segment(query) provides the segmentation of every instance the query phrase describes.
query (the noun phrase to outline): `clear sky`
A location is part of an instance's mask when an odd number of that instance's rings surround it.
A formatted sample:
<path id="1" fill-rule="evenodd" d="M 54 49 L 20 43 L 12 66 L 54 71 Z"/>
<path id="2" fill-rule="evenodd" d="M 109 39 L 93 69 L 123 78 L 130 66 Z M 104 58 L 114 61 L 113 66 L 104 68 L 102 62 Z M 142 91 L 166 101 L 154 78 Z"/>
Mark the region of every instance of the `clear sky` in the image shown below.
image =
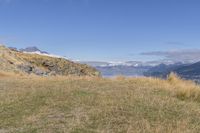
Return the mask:
<path id="1" fill-rule="evenodd" d="M 200 0 L 0 0 L 0 43 L 19 48 L 23 48 L 29 46 L 36 46 L 43 50 L 56 54 L 67 56 L 68 58 L 84 60 L 110 61 L 141 60 L 153 60 L 153 56 L 143 56 L 138 54 L 145 52 L 146 53 L 154 51 L 167 51 L 183 49 L 200 49 Z"/>

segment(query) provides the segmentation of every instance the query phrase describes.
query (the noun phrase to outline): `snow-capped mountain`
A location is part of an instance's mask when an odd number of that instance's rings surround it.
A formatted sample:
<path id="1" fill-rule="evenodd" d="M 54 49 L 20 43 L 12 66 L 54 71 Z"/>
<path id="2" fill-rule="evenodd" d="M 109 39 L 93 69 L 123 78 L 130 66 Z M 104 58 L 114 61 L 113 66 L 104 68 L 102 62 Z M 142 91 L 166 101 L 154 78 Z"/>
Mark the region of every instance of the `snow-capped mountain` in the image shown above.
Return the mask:
<path id="1" fill-rule="evenodd" d="M 170 65 L 171 64 L 178 63 L 173 61 L 167 60 L 160 60 L 158 61 L 149 61 L 145 62 L 135 61 L 126 61 L 124 62 L 120 61 L 116 62 L 114 61 L 106 62 L 90 61 L 78 61 L 80 62 L 78 63 L 87 64 L 94 67 L 108 67 L 121 66 L 125 66 L 140 67 L 148 66 L 152 67 L 162 64 Z"/>
<path id="2" fill-rule="evenodd" d="M 94 67 L 110 67 L 114 66 L 112 67 L 117 66 L 135 66 L 135 67 L 143 65 L 142 64 L 142 62 L 136 61 L 130 61 L 126 62 L 118 61 L 117 62 L 113 61 L 107 62 L 93 61 L 80 61 L 80 63 L 85 64 L 87 64 Z"/>
<path id="3" fill-rule="evenodd" d="M 155 69 L 156 73 L 158 71 L 164 70 L 170 68 L 168 69 L 173 68 L 177 66 L 181 66 L 185 64 L 186 63 L 180 62 L 176 62 L 168 60 L 161 60 L 157 61 L 151 61 L 145 62 L 135 61 L 117 62 L 92 62 L 94 61 L 86 62 L 81 62 L 79 63 L 87 64 L 94 67 L 101 72 L 103 76 L 108 77 L 116 76 L 118 75 L 131 76 L 135 77 L 136 76 L 144 76 L 145 74 L 154 72 Z M 161 67 L 164 66 L 166 67 Z"/>
<path id="4" fill-rule="evenodd" d="M 79 63 L 87 64 L 94 67 L 101 72 L 104 77 L 111 77 L 119 75 L 130 76 L 134 77 L 137 76 L 143 76 L 143 73 L 147 71 L 149 68 L 149 66 L 143 66 L 143 62 L 135 61 L 119 62 L 121 61 L 117 62 L 112 61 L 108 62 L 100 62 L 94 61 L 90 61 L 88 62 L 81 62 Z"/>
<path id="5" fill-rule="evenodd" d="M 24 53 L 31 54 L 36 54 L 46 56 L 58 58 L 65 58 L 65 59 L 67 58 L 59 55 L 51 54 L 45 51 L 41 51 L 41 50 L 34 46 L 33 47 L 29 47 L 22 49 L 20 49 L 18 50 Z"/>
<path id="6" fill-rule="evenodd" d="M 44 54 L 48 54 L 48 52 L 44 51 L 42 51 L 36 47 L 34 46 L 32 47 L 28 47 L 23 49 L 19 49 L 19 51 L 24 52 L 30 53 L 29 52 L 31 53 L 34 52 Z"/>

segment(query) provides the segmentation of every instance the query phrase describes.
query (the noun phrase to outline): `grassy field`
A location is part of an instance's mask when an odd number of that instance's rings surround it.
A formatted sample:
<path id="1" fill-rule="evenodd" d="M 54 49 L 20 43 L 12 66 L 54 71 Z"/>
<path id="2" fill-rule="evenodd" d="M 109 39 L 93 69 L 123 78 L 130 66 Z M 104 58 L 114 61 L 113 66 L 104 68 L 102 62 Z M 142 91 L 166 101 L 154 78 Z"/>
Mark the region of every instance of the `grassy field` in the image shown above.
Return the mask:
<path id="1" fill-rule="evenodd" d="M 200 87 L 189 81 L 182 81 L 173 74 L 169 76 L 168 80 L 164 80 L 149 78 L 128 78 L 120 77 L 113 79 L 94 78 L 84 77 L 54 77 L 44 78 L 32 76 L 15 76 L 11 74 L 0 73 L 0 133 L 83 133 L 198 133 L 200 130 Z"/>

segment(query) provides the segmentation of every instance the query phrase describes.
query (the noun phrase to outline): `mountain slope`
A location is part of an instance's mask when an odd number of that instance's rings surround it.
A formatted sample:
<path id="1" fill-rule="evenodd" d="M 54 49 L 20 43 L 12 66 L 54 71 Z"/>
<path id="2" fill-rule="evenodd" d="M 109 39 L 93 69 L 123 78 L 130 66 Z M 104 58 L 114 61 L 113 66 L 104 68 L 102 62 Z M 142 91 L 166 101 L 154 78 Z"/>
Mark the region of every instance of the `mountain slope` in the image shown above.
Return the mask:
<path id="1" fill-rule="evenodd" d="M 165 64 L 161 64 L 151 68 L 146 72 L 143 74 L 146 76 L 151 76 L 155 77 L 166 78 L 168 74 L 169 74 L 175 70 L 182 67 L 187 65 L 188 64 L 176 63 L 174 64 L 167 65 Z"/>
<path id="2" fill-rule="evenodd" d="M 198 63 L 195 63 L 191 65 L 184 66 L 180 68 L 175 70 L 178 74 L 187 75 L 195 75 L 193 76 L 198 75 L 200 75 L 200 62 L 196 62 Z"/>
<path id="3" fill-rule="evenodd" d="M 196 82 L 200 83 L 200 62 L 196 62 L 198 63 L 190 64 L 184 64 L 178 63 L 170 65 L 161 64 L 150 69 L 146 72 L 143 74 L 146 76 L 158 77 L 165 78 L 172 72 L 176 73 L 179 76 L 184 79 L 191 80 L 195 81 Z"/>
<path id="4" fill-rule="evenodd" d="M 35 54 L 30 54 L 21 52 L 14 50 L 12 50 L 3 46 L 0 46 L 0 70 L 7 71 L 22 73 L 34 74 L 42 76 L 57 75 L 61 75 L 65 76 L 67 75 L 86 76 L 99 76 L 100 74 L 97 70 L 87 65 L 78 64 L 62 58 L 57 58 L 46 56 Z"/>
<path id="5" fill-rule="evenodd" d="M 199 82 L 200 82 L 200 62 L 196 62 L 198 63 L 195 63 L 191 65 L 184 66 L 174 70 L 175 74 L 176 73 L 181 77 L 187 79 L 193 80 Z"/>

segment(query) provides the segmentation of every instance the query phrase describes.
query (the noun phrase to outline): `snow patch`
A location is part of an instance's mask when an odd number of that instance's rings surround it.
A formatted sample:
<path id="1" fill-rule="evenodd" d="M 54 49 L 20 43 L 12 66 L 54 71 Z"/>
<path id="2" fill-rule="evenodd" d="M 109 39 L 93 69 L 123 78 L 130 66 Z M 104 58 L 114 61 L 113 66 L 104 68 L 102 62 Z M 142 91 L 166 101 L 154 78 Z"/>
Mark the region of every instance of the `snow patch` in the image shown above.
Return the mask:
<path id="1" fill-rule="evenodd" d="M 41 53 L 40 51 L 30 52 L 25 52 L 25 51 L 22 53 L 31 54 L 36 54 L 44 56 L 52 57 L 56 58 L 60 58 L 67 59 L 67 58 L 62 56 L 51 54 Z"/>

